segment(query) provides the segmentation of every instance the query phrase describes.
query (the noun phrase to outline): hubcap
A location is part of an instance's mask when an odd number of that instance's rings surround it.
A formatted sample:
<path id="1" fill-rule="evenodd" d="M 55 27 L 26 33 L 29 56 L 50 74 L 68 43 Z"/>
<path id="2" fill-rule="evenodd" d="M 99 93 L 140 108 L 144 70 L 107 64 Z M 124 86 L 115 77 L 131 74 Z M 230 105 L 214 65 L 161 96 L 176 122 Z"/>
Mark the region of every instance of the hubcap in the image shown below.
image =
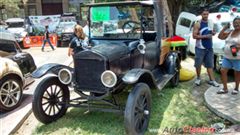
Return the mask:
<path id="1" fill-rule="evenodd" d="M 6 107 L 12 107 L 16 105 L 19 101 L 21 96 L 21 89 L 19 85 L 16 81 L 12 80 L 9 80 L 4 83 L 3 84 L 0 89 L 0 100 L 2 104 Z"/>
<path id="2" fill-rule="evenodd" d="M 63 101 L 63 91 L 60 86 L 54 85 L 49 86 L 47 89 L 46 89 L 42 98 L 42 107 L 44 111 L 47 115 L 51 115 L 51 116 L 55 115 L 59 113 L 62 107 L 59 103 Z"/>

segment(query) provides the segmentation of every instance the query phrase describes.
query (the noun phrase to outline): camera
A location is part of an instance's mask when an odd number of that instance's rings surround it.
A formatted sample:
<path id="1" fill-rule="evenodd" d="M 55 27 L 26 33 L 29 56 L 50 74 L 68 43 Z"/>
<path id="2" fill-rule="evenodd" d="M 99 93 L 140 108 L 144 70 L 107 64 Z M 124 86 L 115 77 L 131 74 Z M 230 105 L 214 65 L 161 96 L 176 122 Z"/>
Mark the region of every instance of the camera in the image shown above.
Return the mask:
<path id="1" fill-rule="evenodd" d="M 230 47 L 232 55 L 235 57 L 237 56 L 237 54 L 238 50 L 237 45 L 231 45 Z"/>
<path id="2" fill-rule="evenodd" d="M 229 29 L 231 25 L 230 23 L 227 23 L 227 28 Z"/>

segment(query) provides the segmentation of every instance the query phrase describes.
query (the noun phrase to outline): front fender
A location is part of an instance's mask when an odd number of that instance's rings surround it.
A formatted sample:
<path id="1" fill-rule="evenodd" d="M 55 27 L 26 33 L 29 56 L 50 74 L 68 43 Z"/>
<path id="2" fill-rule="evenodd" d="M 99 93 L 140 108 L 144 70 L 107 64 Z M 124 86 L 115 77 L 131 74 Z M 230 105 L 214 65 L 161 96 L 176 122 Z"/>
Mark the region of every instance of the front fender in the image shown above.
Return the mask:
<path id="1" fill-rule="evenodd" d="M 38 68 L 32 73 L 32 77 L 35 78 L 40 78 L 46 74 L 48 73 L 52 73 L 57 75 L 60 69 L 65 68 L 69 69 L 72 73 L 74 71 L 73 68 L 69 67 L 68 66 L 55 63 L 48 63 L 50 64 L 46 64 Z"/>
<path id="2" fill-rule="evenodd" d="M 137 69 L 133 69 L 129 71 L 124 75 L 122 79 L 124 83 L 129 84 L 134 84 L 138 82 L 143 82 L 147 84 L 152 88 L 155 88 L 156 86 L 156 84 L 154 80 L 154 77 L 151 71 L 144 69 L 139 68 Z"/>

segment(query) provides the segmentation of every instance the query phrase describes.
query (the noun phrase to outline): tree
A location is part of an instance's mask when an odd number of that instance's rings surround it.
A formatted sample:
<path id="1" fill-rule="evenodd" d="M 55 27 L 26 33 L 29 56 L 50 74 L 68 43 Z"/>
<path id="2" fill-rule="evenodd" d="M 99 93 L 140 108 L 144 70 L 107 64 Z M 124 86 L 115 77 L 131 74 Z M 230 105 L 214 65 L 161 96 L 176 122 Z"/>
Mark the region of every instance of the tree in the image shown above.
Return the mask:
<path id="1" fill-rule="evenodd" d="M 159 3 L 159 7 L 163 10 L 162 11 L 165 16 L 165 18 L 164 16 L 162 21 L 164 21 L 160 23 L 163 25 L 165 25 L 164 29 L 165 29 L 164 31 L 166 31 L 166 27 L 167 26 L 169 27 L 167 28 L 169 33 L 168 34 L 169 37 L 173 36 L 174 31 L 173 28 L 173 24 L 172 17 L 171 13 L 169 9 L 168 2 L 165 0 L 159 0 L 158 5 Z M 165 22 L 166 20 L 164 19 L 167 19 L 167 22 Z M 167 33 L 163 34 L 166 35 L 166 34 Z M 166 23 L 168 24 L 165 24 Z"/>
<path id="2" fill-rule="evenodd" d="M 158 0 L 158 1 L 160 5 L 164 10 L 165 14 L 167 18 L 168 24 L 169 36 L 172 36 L 175 30 L 175 25 L 173 24 L 176 24 L 179 14 L 184 10 L 187 11 L 189 11 L 194 14 L 194 13 L 196 14 L 198 10 L 199 10 L 201 6 L 206 6 L 210 3 L 215 1 L 211 0 L 166 0 Z"/>
<path id="3" fill-rule="evenodd" d="M 19 12 L 19 5 L 22 4 L 22 0 L 1 0 L 1 6 L 5 5 L 4 6 L 5 10 L 5 13 L 12 14 L 13 16 L 17 16 Z"/>

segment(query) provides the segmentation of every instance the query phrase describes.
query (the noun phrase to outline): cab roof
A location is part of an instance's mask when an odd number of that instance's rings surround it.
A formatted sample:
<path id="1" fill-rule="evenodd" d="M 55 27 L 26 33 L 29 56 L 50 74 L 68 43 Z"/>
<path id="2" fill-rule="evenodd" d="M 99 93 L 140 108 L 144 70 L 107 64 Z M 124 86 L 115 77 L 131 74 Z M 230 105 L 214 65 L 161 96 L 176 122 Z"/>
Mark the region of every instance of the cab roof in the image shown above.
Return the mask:
<path id="1" fill-rule="evenodd" d="M 0 32 L 0 40 L 5 40 L 16 41 L 16 40 L 13 34 L 11 33 L 4 32 Z"/>
<path id="2" fill-rule="evenodd" d="M 6 23 L 17 22 L 24 22 L 24 19 L 20 18 L 10 18 L 5 21 Z"/>
<path id="3" fill-rule="evenodd" d="M 86 4 L 88 6 L 106 6 L 121 5 L 138 5 L 136 4 L 143 5 L 153 5 L 153 1 L 123 1 L 119 2 L 110 2 L 100 3 Z"/>

